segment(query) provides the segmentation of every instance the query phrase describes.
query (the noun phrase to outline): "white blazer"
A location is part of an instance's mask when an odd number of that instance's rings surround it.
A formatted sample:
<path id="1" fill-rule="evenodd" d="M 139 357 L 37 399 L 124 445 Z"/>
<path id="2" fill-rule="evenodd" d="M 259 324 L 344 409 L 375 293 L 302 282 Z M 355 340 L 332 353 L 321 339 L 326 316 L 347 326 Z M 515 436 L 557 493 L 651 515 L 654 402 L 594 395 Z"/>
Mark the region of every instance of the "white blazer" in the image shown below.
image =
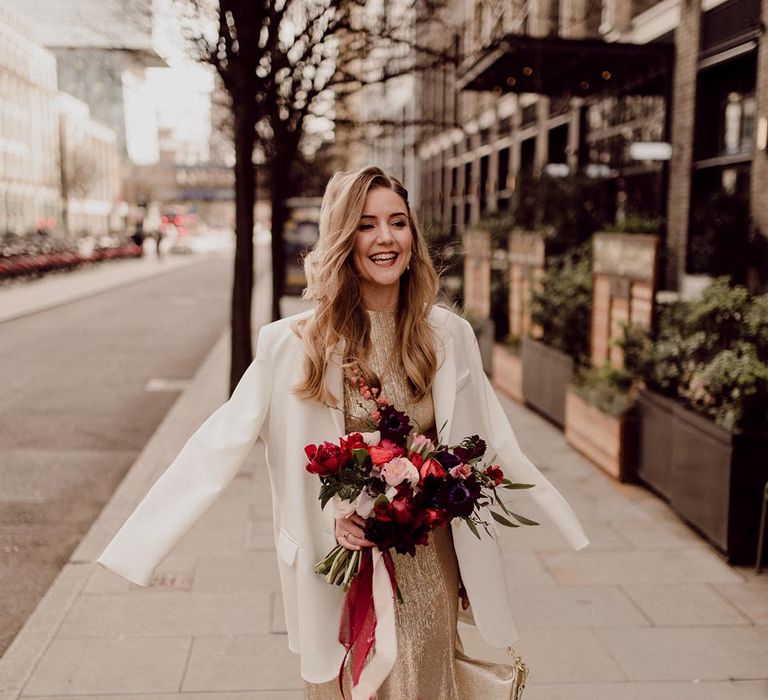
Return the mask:
<path id="1" fill-rule="evenodd" d="M 274 532 L 290 650 L 301 654 L 302 677 L 311 682 L 324 682 L 336 677 L 344 652 L 337 638 L 343 594 L 341 587 L 331 586 L 313 572 L 313 565 L 335 545 L 332 508 L 321 511 L 318 500 L 319 478 L 306 472 L 305 444 L 337 440 L 345 431 L 342 411 L 298 398 L 290 391 L 303 370 L 303 345 L 290 329 L 291 321 L 310 315 L 312 311 L 265 325 L 259 334 L 255 359 L 242 378 L 231 398 L 208 418 L 191 437 L 99 557 L 98 562 L 138 585 L 149 585 L 154 569 L 231 482 L 258 437 L 266 442 L 273 508 Z M 451 444 L 475 433 L 484 438 L 509 479 L 536 484 L 528 493 L 548 514 L 575 550 L 589 544 L 581 525 L 568 503 L 521 451 L 510 424 L 482 368 L 478 346 L 470 324 L 451 311 L 435 305 L 428 316 L 437 340 L 439 366 L 432 386 L 436 424 L 444 441 Z M 461 520 L 453 525 L 453 538 L 462 579 L 468 594 L 474 619 L 483 638 L 492 646 L 505 647 L 519 638 L 513 621 L 498 542 L 485 534 L 478 540 Z M 343 378 L 339 362 L 328 367 L 327 384 L 333 395 L 343 400 Z M 342 342 L 336 350 L 337 362 L 344 352 Z M 526 537 L 525 528 L 511 536 Z"/>

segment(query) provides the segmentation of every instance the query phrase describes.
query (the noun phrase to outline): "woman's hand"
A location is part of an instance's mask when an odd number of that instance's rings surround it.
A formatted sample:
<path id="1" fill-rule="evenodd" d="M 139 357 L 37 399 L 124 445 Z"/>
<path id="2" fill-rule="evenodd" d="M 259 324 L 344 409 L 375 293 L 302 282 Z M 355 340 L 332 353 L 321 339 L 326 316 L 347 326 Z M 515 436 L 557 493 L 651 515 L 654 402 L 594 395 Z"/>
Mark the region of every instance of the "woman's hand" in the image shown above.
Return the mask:
<path id="1" fill-rule="evenodd" d="M 365 520 L 359 515 L 355 513 L 347 518 L 337 518 L 335 522 L 335 535 L 337 542 L 347 549 L 354 550 L 359 550 L 363 547 L 371 547 L 375 544 L 364 538 L 364 530 Z"/>

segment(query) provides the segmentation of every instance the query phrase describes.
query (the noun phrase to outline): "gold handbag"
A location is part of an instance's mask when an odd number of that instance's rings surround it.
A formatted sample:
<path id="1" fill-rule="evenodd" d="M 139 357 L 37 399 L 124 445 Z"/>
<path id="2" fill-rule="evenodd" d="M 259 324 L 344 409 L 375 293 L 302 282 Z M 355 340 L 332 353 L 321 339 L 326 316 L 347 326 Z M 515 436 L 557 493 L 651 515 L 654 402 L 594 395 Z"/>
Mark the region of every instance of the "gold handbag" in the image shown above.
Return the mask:
<path id="1" fill-rule="evenodd" d="M 464 700 L 521 700 L 528 673 L 528 667 L 510 646 L 507 650 L 512 659 L 512 665 L 482 661 L 467 656 L 460 650 L 455 650 L 455 664 L 459 695 Z"/>

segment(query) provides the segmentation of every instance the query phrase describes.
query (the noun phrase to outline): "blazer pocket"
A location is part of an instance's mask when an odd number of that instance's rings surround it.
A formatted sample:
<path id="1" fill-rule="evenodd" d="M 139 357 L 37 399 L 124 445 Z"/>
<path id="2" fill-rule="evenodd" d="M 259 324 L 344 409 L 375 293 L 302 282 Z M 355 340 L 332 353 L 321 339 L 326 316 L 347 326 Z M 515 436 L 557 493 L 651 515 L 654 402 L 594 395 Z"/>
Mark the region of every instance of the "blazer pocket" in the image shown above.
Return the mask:
<path id="1" fill-rule="evenodd" d="M 471 372 L 468 368 L 457 380 L 456 389 L 457 392 L 463 388 L 470 382 Z"/>
<path id="2" fill-rule="evenodd" d="M 291 566 L 294 564 L 298 547 L 298 541 L 287 532 L 281 528 L 279 533 L 277 545 L 277 552 L 279 557 L 286 565 Z"/>

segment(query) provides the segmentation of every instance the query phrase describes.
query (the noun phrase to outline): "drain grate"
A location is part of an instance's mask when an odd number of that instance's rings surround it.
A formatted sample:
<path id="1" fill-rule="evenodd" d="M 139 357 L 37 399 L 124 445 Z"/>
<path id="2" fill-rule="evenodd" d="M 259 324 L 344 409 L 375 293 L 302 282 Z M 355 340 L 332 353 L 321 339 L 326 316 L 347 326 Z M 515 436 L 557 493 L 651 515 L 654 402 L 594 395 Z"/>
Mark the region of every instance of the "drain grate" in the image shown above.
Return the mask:
<path id="1" fill-rule="evenodd" d="M 154 576 L 151 582 L 151 588 L 157 589 L 187 591 L 191 590 L 193 579 L 192 575 L 184 573 L 160 572 Z"/>

